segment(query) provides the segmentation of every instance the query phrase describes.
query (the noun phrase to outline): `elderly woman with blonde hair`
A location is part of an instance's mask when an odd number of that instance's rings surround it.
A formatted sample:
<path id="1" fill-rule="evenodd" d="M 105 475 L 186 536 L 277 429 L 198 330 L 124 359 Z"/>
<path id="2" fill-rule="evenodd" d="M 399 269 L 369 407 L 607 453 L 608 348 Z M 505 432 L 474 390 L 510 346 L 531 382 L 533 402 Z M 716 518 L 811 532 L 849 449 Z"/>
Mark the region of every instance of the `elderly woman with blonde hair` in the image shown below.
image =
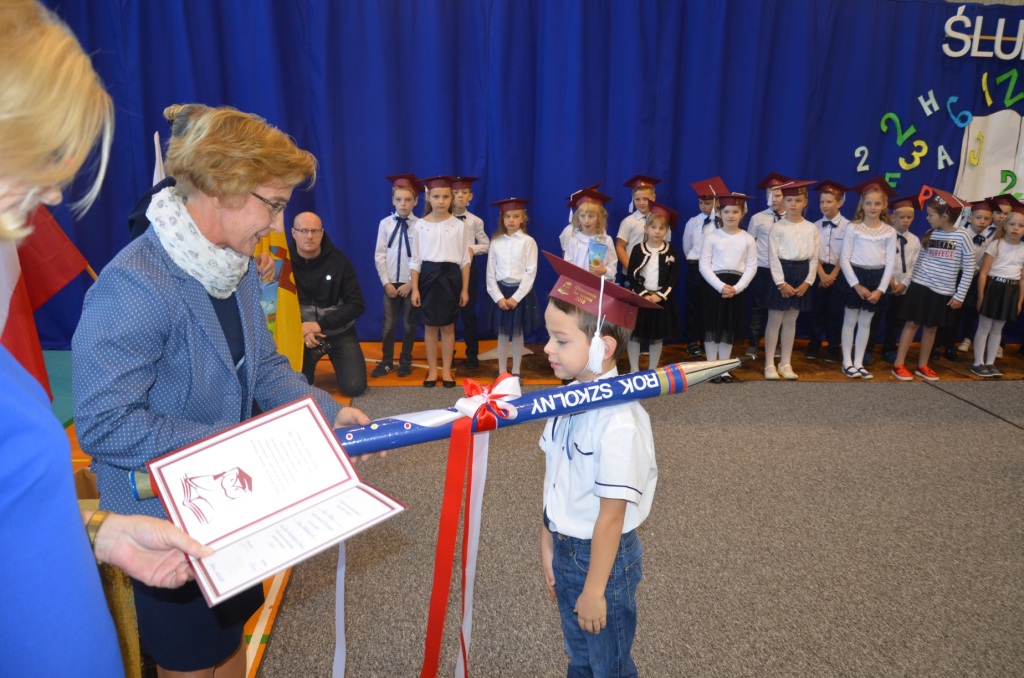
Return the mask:
<path id="1" fill-rule="evenodd" d="M 118 642 L 95 565 L 96 560 L 119 566 L 135 578 L 152 586 L 179 587 L 191 576 L 184 555 L 202 557 L 211 552 L 166 521 L 144 516 L 129 516 L 78 510 L 70 464 L 71 450 L 62 426 L 54 417 L 45 391 L 4 347 L 0 346 L 0 540 L 6 547 L 0 562 L 0 578 L 4 583 L 4 623 L 0 629 L 0 665 L 5 676 L 110 676 L 124 673 Z M 62 200 L 64 189 L 92 157 L 97 163 L 87 193 L 73 206 L 77 213 L 84 212 L 96 197 L 105 172 L 113 130 L 113 105 L 79 43 L 60 20 L 33 0 L 0 0 L 0 332 L 4 332 L 17 266 L 17 244 L 29 235 L 28 218 L 40 203 L 55 204 Z M 57 623 L 74 633 L 74 647 L 55 643 Z M 30 330 L 14 326 L 13 332 Z"/>
<path id="2" fill-rule="evenodd" d="M 252 255 L 258 241 L 272 230 L 283 230 L 283 212 L 296 186 L 315 180 L 316 162 L 311 154 L 298 148 L 288 136 L 259 117 L 232 109 L 193 104 L 167 107 L 164 115 L 173 125 L 164 166 L 178 183 L 153 195 L 145 212 L 151 226 L 108 264 L 86 297 L 82 317 L 73 340 L 73 382 L 76 428 L 83 450 L 92 456 L 103 509 L 165 517 L 159 499 L 135 500 L 128 476 L 151 459 L 237 424 L 255 414 L 311 394 L 334 426 L 370 422 L 360 411 L 342 407 L 327 393 L 309 386 L 277 351 L 259 304 L 259 281 Z M 172 592 L 160 591 L 133 581 L 140 640 L 163 676 L 243 676 L 246 658 L 241 646 L 243 624 L 263 601 L 261 585 L 210 609 L 194 582 Z"/>

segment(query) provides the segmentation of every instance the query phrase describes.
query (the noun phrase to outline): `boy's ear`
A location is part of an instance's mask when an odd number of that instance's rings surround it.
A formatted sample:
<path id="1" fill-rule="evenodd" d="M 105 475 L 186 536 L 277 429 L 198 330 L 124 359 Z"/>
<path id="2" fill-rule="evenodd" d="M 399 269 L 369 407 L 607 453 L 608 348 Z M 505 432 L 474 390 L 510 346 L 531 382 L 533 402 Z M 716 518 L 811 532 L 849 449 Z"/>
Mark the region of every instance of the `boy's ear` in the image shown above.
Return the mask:
<path id="1" fill-rule="evenodd" d="M 605 345 L 605 349 L 603 361 L 608 361 L 613 357 L 617 348 L 617 342 L 614 337 L 608 336 L 600 336 Z"/>

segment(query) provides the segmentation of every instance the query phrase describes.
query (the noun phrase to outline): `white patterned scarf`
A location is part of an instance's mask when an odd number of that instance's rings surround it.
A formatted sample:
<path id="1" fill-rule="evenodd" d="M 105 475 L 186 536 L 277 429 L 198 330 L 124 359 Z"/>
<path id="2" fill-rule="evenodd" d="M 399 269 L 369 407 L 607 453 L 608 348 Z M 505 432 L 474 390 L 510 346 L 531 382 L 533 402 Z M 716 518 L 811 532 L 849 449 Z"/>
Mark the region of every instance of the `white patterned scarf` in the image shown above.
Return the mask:
<path id="1" fill-rule="evenodd" d="M 216 246 L 203 235 L 186 209 L 184 201 L 171 186 L 154 195 L 146 212 L 160 242 L 170 257 L 181 269 L 201 283 L 208 293 L 215 298 L 224 299 L 232 295 L 248 269 L 250 257 L 240 254 L 229 248 Z"/>

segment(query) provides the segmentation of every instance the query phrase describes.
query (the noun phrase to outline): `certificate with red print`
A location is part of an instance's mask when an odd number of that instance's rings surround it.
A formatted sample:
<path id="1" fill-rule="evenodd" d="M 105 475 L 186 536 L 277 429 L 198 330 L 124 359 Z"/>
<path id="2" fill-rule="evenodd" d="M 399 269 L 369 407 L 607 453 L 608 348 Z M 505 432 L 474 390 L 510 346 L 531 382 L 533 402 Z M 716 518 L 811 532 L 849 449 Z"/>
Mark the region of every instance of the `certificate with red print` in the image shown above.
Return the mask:
<path id="1" fill-rule="evenodd" d="M 333 431 L 312 398 L 305 398 L 271 411 L 147 463 L 153 485 L 171 521 L 194 538 L 217 550 L 212 556 L 192 561 L 196 579 L 208 603 L 212 606 L 404 510 L 404 506 L 361 481 Z"/>

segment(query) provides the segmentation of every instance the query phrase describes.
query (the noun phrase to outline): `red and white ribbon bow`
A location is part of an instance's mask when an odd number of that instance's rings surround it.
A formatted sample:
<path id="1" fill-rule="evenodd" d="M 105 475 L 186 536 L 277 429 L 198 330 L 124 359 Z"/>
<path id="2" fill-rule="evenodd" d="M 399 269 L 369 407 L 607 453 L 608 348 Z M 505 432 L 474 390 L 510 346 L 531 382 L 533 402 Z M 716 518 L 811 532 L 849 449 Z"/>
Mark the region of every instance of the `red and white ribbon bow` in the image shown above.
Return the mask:
<path id="1" fill-rule="evenodd" d="M 424 661 L 420 677 L 436 676 L 439 666 L 441 643 L 447 609 L 457 533 L 467 467 L 470 471 L 465 490 L 468 505 L 464 515 L 462 560 L 462 622 L 456 676 L 468 677 L 468 659 L 472 626 L 473 595 L 478 548 L 482 500 L 485 484 L 490 431 L 496 429 L 498 418 L 514 419 L 518 410 L 508 402 L 521 396 L 519 379 L 503 373 L 491 387 L 485 387 L 468 378 L 462 383 L 467 397 L 460 399 L 454 406 L 463 417 L 455 422 L 451 434 L 444 492 L 435 558 L 434 576 L 430 604 Z"/>

